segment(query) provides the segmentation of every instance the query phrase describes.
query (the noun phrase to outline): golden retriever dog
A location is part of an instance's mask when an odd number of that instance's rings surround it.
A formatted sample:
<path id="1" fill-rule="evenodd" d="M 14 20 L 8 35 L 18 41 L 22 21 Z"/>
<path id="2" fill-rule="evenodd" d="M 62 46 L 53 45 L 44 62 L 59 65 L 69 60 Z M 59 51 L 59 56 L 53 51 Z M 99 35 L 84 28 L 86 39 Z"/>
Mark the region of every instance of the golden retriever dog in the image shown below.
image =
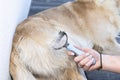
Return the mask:
<path id="1" fill-rule="evenodd" d="M 68 2 L 57 7 L 52 8 L 41 12 L 30 17 L 18 25 L 14 36 L 11 55 L 10 64 L 10 72 L 13 78 L 13 80 L 86 80 L 82 70 L 79 70 L 79 69 L 73 59 L 75 57 L 69 56 L 67 54 L 67 50 L 64 48 L 57 50 L 53 48 L 54 40 L 57 36 L 59 36 L 58 32 L 62 31 L 66 32 L 68 36 L 68 42 L 71 44 L 76 45 L 82 47 L 93 48 L 99 52 L 102 53 L 109 54 L 113 54 L 115 55 L 120 53 L 120 45 L 116 42 L 115 37 L 117 36 L 120 29 L 120 19 L 118 7 L 115 1 L 116 0 L 77 0 L 72 2 Z"/>
<path id="2" fill-rule="evenodd" d="M 120 0 L 115 0 L 116 2 L 116 4 L 118 8 L 119 12 L 120 12 Z M 119 13 L 119 14 L 120 14 L 120 13 Z"/>

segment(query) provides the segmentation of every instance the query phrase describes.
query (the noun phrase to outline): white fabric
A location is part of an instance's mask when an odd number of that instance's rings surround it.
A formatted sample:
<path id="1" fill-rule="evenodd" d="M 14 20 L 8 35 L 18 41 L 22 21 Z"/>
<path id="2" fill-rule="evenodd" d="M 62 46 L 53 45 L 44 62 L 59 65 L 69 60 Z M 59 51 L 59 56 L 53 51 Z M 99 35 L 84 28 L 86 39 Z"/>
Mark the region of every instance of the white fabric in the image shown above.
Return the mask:
<path id="1" fill-rule="evenodd" d="M 31 2 L 31 0 L 0 0 L 0 80 L 10 80 L 9 71 L 9 63 L 11 48 L 12 40 L 15 29 L 18 24 L 19 23 L 25 19 L 25 17 L 26 19 L 29 11 L 29 10 Z"/>

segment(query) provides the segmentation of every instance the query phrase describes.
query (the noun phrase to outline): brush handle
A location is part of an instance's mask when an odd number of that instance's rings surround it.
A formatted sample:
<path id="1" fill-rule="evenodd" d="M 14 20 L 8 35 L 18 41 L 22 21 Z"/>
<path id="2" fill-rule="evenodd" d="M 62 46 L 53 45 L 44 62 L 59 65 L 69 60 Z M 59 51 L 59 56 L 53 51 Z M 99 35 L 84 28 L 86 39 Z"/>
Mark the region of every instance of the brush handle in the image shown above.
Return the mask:
<path id="1" fill-rule="evenodd" d="M 72 45 L 68 44 L 70 45 L 67 45 L 66 49 L 67 47 L 67 50 L 74 52 L 76 56 L 78 56 L 84 53 L 84 52 L 76 48 Z M 93 59 L 93 64 L 92 62 L 93 66 L 96 62 L 94 58 Z"/>

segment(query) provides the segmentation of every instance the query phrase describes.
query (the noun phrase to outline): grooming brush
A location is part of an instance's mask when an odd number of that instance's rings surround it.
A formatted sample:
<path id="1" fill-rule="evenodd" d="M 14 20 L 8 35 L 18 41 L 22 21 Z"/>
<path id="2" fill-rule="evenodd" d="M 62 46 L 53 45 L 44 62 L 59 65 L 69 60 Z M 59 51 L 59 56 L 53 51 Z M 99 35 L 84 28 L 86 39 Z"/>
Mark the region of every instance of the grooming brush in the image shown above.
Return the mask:
<path id="1" fill-rule="evenodd" d="M 56 45 L 54 45 L 54 49 L 58 50 L 64 48 L 65 48 L 70 51 L 71 51 L 76 55 L 74 56 L 78 56 L 84 53 L 83 51 L 78 49 L 72 45 L 68 43 L 68 38 L 67 34 L 63 31 L 61 31 L 60 30 L 59 35 L 55 41 Z M 94 65 L 96 62 L 94 58 L 93 57 L 93 61 L 92 65 Z"/>

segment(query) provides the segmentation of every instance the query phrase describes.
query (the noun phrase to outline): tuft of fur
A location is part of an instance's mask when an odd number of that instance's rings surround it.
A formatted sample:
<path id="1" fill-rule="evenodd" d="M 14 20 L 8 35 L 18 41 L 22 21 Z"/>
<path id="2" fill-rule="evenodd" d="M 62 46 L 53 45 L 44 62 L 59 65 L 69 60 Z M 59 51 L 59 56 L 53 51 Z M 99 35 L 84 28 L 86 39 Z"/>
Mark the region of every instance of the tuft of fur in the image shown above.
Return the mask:
<path id="1" fill-rule="evenodd" d="M 115 38 L 117 35 L 120 29 L 119 11 L 114 0 L 101 0 L 104 2 L 95 2 L 99 0 L 94 0 L 87 2 L 84 1 L 86 0 L 79 0 L 72 2 L 70 2 L 66 3 L 60 6 L 50 9 L 44 11 L 30 17 L 18 25 L 14 36 L 11 55 L 10 64 L 10 72 L 14 80 L 86 80 L 79 70 L 76 64 L 73 59 L 73 57 L 67 55 L 66 53 L 67 53 L 66 49 L 55 50 L 52 46 L 53 43 L 54 45 L 54 40 L 58 35 L 59 37 L 59 31 L 64 31 L 68 34 L 69 42 L 69 43 L 83 47 L 93 48 L 102 53 L 111 54 L 117 54 L 117 56 L 120 52 L 120 45 L 116 42 Z"/>

